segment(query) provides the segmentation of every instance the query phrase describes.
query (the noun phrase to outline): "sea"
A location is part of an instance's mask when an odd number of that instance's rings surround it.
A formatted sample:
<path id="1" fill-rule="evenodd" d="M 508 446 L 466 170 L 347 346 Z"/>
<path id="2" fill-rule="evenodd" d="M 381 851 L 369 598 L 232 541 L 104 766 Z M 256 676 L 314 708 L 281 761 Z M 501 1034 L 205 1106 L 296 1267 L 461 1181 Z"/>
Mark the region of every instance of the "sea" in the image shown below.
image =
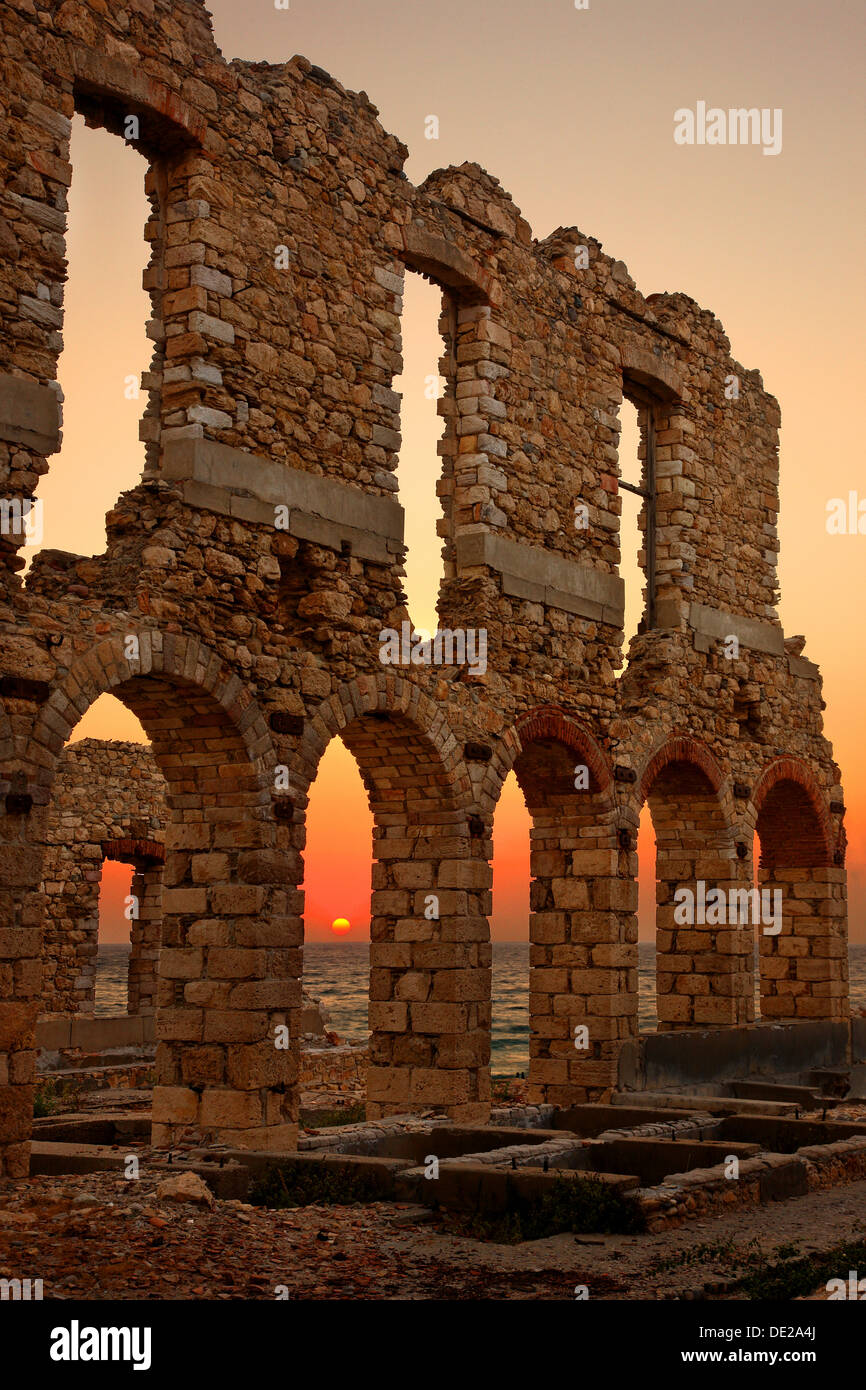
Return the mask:
<path id="1" fill-rule="evenodd" d="M 344 1038 L 361 1039 L 368 1035 L 367 1016 L 369 953 L 368 943 L 309 943 L 304 950 L 304 988 L 324 1004 L 331 1029 Z M 519 1076 L 528 1070 L 528 1004 L 529 944 L 493 942 L 492 993 L 493 1000 L 491 1069 L 494 1075 Z M 98 948 L 95 1007 L 96 1015 L 123 1013 L 126 1009 L 127 969 L 129 950 L 128 945 L 105 945 Z M 655 945 L 643 942 L 638 947 L 639 1024 L 641 1031 L 653 1031 L 656 1025 Z M 852 1009 L 866 1008 L 866 945 L 849 946 L 849 976 Z"/>

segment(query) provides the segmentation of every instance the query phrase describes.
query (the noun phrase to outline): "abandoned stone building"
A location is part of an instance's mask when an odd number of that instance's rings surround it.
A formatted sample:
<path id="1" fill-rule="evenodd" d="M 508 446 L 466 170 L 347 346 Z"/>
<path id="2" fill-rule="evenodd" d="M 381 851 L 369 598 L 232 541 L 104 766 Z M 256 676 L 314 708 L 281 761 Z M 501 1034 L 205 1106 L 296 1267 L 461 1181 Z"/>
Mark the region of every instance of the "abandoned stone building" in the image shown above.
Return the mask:
<path id="1" fill-rule="evenodd" d="M 133 865 L 128 916 L 130 932 L 128 1012 L 155 1013 L 157 963 L 159 956 L 165 820 L 165 783 L 147 746 L 89 739 L 66 747 L 59 761 L 47 821 L 47 842 L 43 868 L 45 907 L 41 954 L 43 965 L 41 1015 L 94 1013 L 100 877 L 105 860 Z"/>
<path id="2" fill-rule="evenodd" d="M 275 1151 L 296 1143 L 305 805 L 324 748 L 339 736 L 359 762 L 374 818 L 368 1115 L 432 1109 L 473 1121 L 489 1113 L 491 822 L 504 779 L 514 770 L 531 814 L 531 1094 L 558 1105 L 604 1097 L 616 1083 L 618 1053 L 637 1030 L 636 828 L 648 802 L 657 839 L 659 1028 L 734 1027 L 754 1019 L 754 925 L 678 920 L 674 896 L 682 886 L 749 887 L 756 877 L 783 892 L 782 931 L 759 936 L 762 1018 L 837 1021 L 847 1017 L 845 843 L 840 773 L 822 729 L 821 676 L 777 618 L 778 406 L 756 372 L 737 363 L 718 318 L 681 293 L 641 294 L 622 263 L 574 226 L 537 240 L 507 191 L 474 163 L 435 171 L 417 188 L 402 173 L 407 149 L 378 123 L 375 106 L 299 56 L 282 65 L 223 60 L 199 0 L 2 6 L 0 277 L 0 885 L 0 1173 L 27 1173 L 39 1012 L 77 1008 L 89 942 L 64 939 L 68 924 L 93 915 L 91 872 L 112 845 L 146 882 L 139 990 L 155 1000 L 158 1046 L 152 1134 L 164 1146 L 190 1135 Z M 106 553 L 92 558 L 42 550 L 22 580 L 25 515 L 58 446 L 70 124 L 74 112 L 135 145 L 148 159 L 152 363 L 145 379 L 143 478 L 108 514 Z M 406 270 L 418 271 L 442 288 L 441 535 L 446 569 L 438 604 L 442 629 L 487 633 L 486 665 L 381 662 L 379 634 L 407 622 L 397 461 L 400 439 L 401 297 Z M 110 764 L 94 765 L 93 805 L 104 806 L 104 837 L 81 836 L 64 794 L 69 738 L 85 711 L 109 691 L 141 719 L 166 788 L 166 824 L 154 824 L 149 776 L 120 792 Z M 619 422 L 624 397 L 639 408 L 645 610 L 639 633 L 624 651 Z"/>

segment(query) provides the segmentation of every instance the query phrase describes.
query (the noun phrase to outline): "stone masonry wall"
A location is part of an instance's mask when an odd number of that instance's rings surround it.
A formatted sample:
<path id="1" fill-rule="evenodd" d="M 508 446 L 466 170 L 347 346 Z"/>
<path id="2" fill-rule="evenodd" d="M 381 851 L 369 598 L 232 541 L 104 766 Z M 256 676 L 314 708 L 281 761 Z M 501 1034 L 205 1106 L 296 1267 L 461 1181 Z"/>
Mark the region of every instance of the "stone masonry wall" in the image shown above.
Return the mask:
<path id="1" fill-rule="evenodd" d="M 130 924 L 129 1013 L 153 1012 L 158 953 L 165 823 L 165 782 L 146 744 L 88 739 L 67 746 L 60 759 L 50 809 L 44 868 L 45 914 L 42 944 L 43 976 L 41 1014 L 93 1013 L 98 929 L 98 900 L 103 861 L 110 858 L 135 865 Z"/>
<path id="2" fill-rule="evenodd" d="M 359 761 L 374 815 L 369 1114 L 433 1108 L 472 1121 L 489 1113 L 491 822 L 504 777 L 514 768 L 533 813 L 531 1094 L 550 1103 L 604 1097 L 615 1083 L 618 1048 L 637 1030 L 636 828 L 645 799 L 657 823 L 662 1026 L 731 1025 L 750 1019 L 751 928 L 675 921 L 678 887 L 752 884 L 754 832 L 787 900 L 786 928 L 765 941 L 766 997 L 785 1018 L 843 1017 L 847 1010 L 843 792 L 822 722 L 821 676 L 777 620 L 778 406 L 756 372 L 737 363 L 719 319 L 683 294 L 641 294 L 622 263 L 576 226 L 537 240 L 505 189 L 475 164 L 435 171 L 417 188 L 402 173 L 407 148 L 380 126 L 375 107 L 302 57 L 281 65 L 223 60 L 198 0 L 154 0 L 113 10 L 88 0 L 47 8 L 5 5 L 0 13 L 0 494 L 25 509 L 60 442 L 57 361 L 62 345 L 70 118 L 76 110 L 123 138 L 132 114 L 149 164 L 151 338 L 142 481 L 109 512 L 104 556 L 42 552 L 21 584 L 18 532 L 5 528 L 0 609 L 0 1160 L 11 1174 L 26 1171 L 46 898 L 42 851 L 63 745 L 90 703 L 109 689 L 140 717 L 167 788 L 154 1141 L 167 1145 L 186 1135 L 273 1150 L 296 1143 L 305 802 L 324 748 L 339 735 Z M 442 287 L 443 377 L 441 627 L 487 630 L 487 665 L 382 664 L 379 633 L 407 622 L 398 472 L 401 284 L 409 267 Z M 643 441 L 646 616 L 625 653 L 619 556 L 619 411 L 624 395 L 638 405 Z"/>

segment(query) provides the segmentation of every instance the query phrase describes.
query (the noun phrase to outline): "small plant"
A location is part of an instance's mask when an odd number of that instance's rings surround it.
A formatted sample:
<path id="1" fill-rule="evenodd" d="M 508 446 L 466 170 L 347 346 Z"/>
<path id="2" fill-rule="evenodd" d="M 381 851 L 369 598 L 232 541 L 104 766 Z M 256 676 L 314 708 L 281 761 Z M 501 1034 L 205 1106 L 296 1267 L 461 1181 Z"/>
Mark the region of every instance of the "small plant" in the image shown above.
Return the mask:
<path id="1" fill-rule="evenodd" d="M 70 1083 L 47 1080 L 37 1084 L 34 1091 L 33 1114 L 34 1118 L 44 1118 L 75 1107 L 78 1101 L 79 1091 Z"/>
<path id="2" fill-rule="evenodd" d="M 320 1128 L 354 1124 L 363 1122 L 366 1117 L 366 1110 L 365 1103 L 361 1101 L 342 1107 L 322 1111 L 301 1109 L 300 1116 L 300 1121 L 303 1127 L 316 1129 Z"/>
<path id="3" fill-rule="evenodd" d="M 449 1233 L 505 1244 L 514 1244 L 564 1233 L 585 1233 L 632 1234 L 645 1230 L 645 1217 L 638 1203 L 632 1198 L 622 1195 L 594 1176 L 569 1178 L 557 1177 L 542 1194 L 519 1200 L 506 1212 L 485 1214 L 479 1213 L 448 1212 L 443 1219 L 443 1226 Z"/>
<path id="4" fill-rule="evenodd" d="M 866 1266 L 866 1240 L 845 1242 L 823 1253 L 812 1254 L 777 1264 L 770 1264 L 747 1275 L 736 1287 L 750 1299 L 757 1300 L 788 1300 L 810 1294 L 833 1278 L 846 1277 L 849 1270 Z"/>
<path id="5" fill-rule="evenodd" d="M 756 1238 L 744 1245 L 739 1245 L 731 1238 L 710 1243 L 701 1243 L 689 1249 L 677 1250 L 672 1256 L 656 1257 L 647 1266 L 648 1271 L 655 1273 L 666 1272 L 682 1266 L 699 1265 L 708 1263 L 728 1265 L 732 1270 L 753 1266 L 765 1259 Z"/>
<path id="6" fill-rule="evenodd" d="M 302 1207 L 313 1205 L 349 1205 L 383 1200 L 385 1195 L 380 1184 L 371 1175 L 316 1163 L 285 1166 L 271 1165 L 262 1176 L 251 1184 L 248 1199 L 251 1204 L 277 1209 Z"/>

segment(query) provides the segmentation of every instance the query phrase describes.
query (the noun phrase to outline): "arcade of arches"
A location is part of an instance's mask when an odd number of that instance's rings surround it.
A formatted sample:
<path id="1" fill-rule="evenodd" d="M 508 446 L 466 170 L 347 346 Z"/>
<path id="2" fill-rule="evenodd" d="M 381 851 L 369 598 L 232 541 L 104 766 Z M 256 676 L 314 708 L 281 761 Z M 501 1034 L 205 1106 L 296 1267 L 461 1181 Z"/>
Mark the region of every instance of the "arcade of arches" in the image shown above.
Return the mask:
<path id="1" fill-rule="evenodd" d="M 190 1138 L 270 1151 L 292 1148 L 297 1136 L 305 807 L 327 743 L 340 736 L 358 761 L 373 815 L 370 1115 L 432 1108 L 472 1122 L 489 1114 L 491 832 L 502 782 L 513 769 L 531 814 L 531 1092 L 562 1105 L 609 1095 L 623 1046 L 637 1031 L 636 835 L 647 803 L 657 842 L 659 1027 L 738 1027 L 753 1018 L 752 927 L 712 918 L 681 920 L 680 895 L 768 888 L 782 897 L 778 931 L 759 937 L 763 1017 L 831 1021 L 847 1017 L 844 801 L 839 770 L 823 731 L 821 675 L 777 613 L 778 406 L 756 372 L 735 361 L 721 322 L 682 293 L 642 295 L 623 264 L 574 226 L 537 240 L 506 189 L 476 164 L 436 170 L 417 188 L 402 173 L 407 147 L 383 129 L 373 105 L 300 56 L 283 65 L 225 63 L 200 0 L 159 0 L 126 13 L 83 0 L 46 11 L 6 6 L 2 15 L 4 165 L 0 203 L 0 748 L 0 1173 L 27 1173 L 44 962 L 66 963 L 50 984 L 70 1006 L 88 978 L 61 938 L 64 910 L 50 873 L 76 844 L 64 830 L 65 744 L 94 701 L 111 691 L 146 729 L 165 804 L 153 815 L 145 795 L 87 843 L 91 858 L 126 856 L 143 882 L 137 1006 L 155 1008 L 158 1045 L 152 1133 L 159 1146 Z M 104 555 L 40 551 L 22 582 L 22 524 L 61 438 L 57 366 L 62 340 L 70 120 L 75 111 L 121 137 L 133 113 L 148 171 L 152 365 L 145 378 L 143 478 L 109 512 Z M 420 271 L 443 289 L 443 372 L 439 624 L 452 635 L 484 634 L 484 661 L 383 661 L 382 634 L 408 628 L 396 467 L 400 444 L 401 301 L 406 270 Z M 635 401 L 641 434 L 645 616 L 626 650 L 620 556 L 620 406 Z"/>

